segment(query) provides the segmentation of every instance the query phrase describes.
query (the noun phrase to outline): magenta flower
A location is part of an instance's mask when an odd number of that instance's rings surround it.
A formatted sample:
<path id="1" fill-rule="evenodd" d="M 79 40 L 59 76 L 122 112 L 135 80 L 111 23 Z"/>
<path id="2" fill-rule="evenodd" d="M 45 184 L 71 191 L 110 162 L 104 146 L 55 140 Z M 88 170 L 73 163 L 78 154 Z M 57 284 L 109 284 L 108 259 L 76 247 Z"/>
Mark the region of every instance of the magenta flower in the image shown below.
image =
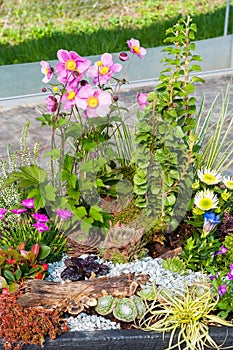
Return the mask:
<path id="1" fill-rule="evenodd" d="M 27 209 L 11 209 L 13 210 L 9 210 L 14 214 L 15 214 L 19 215 L 27 211 Z"/>
<path id="2" fill-rule="evenodd" d="M 68 52 L 68 51 L 62 49 L 57 52 L 57 56 L 60 62 L 59 61 L 56 65 L 56 69 L 58 76 L 58 80 L 62 83 L 73 82 L 71 81 L 76 80 L 80 81 L 82 78 L 85 71 L 90 67 L 91 61 L 78 55 L 76 52 L 72 51 Z"/>
<path id="3" fill-rule="evenodd" d="M 54 112 L 57 110 L 58 106 L 58 102 L 56 98 L 57 97 L 55 97 L 52 95 L 51 95 L 47 97 L 45 101 L 47 104 L 47 109 L 48 111 L 53 113 Z"/>
<path id="4" fill-rule="evenodd" d="M 112 55 L 108 53 L 104 53 L 101 57 L 100 61 L 95 62 L 95 65 L 89 68 L 87 72 L 87 76 L 93 78 L 94 78 L 93 83 L 96 85 L 104 84 L 111 79 L 111 78 L 115 72 L 119 72 L 122 68 L 122 65 L 118 63 L 114 64 Z"/>
<path id="5" fill-rule="evenodd" d="M 64 221 L 72 217 L 72 215 L 73 215 L 71 211 L 65 209 L 61 209 L 57 208 L 55 212 L 57 216 L 58 216 L 62 219 L 60 220 L 64 220 Z"/>
<path id="6" fill-rule="evenodd" d="M 34 208 L 34 198 L 27 198 L 29 199 L 24 199 L 21 203 L 22 206 L 26 206 L 24 207 L 31 209 L 29 208 Z"/>
<path id="7" fill-rule="evenodd" d="M 139 58 L 143 58 L 143 57 L 146 53 L 146 49 L 142 47 L 140 47 L 140 43 L 139 40 L 132 38 L 131 39 L 127 41 L 127 44 L 130 49 L 130 51 L 132 54 L 136 54 Z"/>
<path id="8" fill-rule="evenodd" d="M 226 289 L 227 285 L 228 284 L 225 284 L 218 286 L 218 292 L 220 296 L 224 295 L 227 291 L 227 287 Z"/>
<path id="9" fill-rule="evenodd" d="M 137 101 L 139 105 L 141 110 L 142 110 L 146 107 L 145 106 L 149 105 L 149 103 L 147 99 L 148 95 L 147 93 L 142 93 L 138 92 L 137 97 Z"/>
<path id="10" fill-rule="evenodd" d="M 3 219 L 5 214 L 7 210 L 4 208 L 0 208 L 0 220 L 2 220 Z"/>
<path id="11" fill-rule="evenodd" d="M 42 233 L 43 232 L 49 230 L 49 227 L 42 222 L 38 222 L 32 225 L 38 230 L 38 231 Z"/>
<path id="12" fill-rule="evenodd" d="M 215 256 L 222 254 L 224 254 L 222 255 L 226 254 L 229 249 L 227 248 L 223 245 L 222 245 L 220 250 L 214 253 L 214 257 Z"/>
<path id="13" fill-rule="evenodd" d="M 33 214 L 33 218 L 38 222 L 43 223 L 41 222 L 46 223 L 49 221 L 49 217 L 48 219 L 47 215 L 38 213 L 34 213 L 36 214 Z"/>
<path id="14" fill-rule="evenodd" d="M 227 275 L 227 276 L 229 280 L 233 280 L 233 263 L 231 263 L 230 266 L 230 271 Z"/>
<path id="15" fill-rule="evenodd" d="M 42 61 L 40 62 L 41 68 L 41 73 L 45 75 L 43 79 L 42 78 L 42 82 L 47 83 L 52 79 L 54 70 L 53 69 L 48 62 L 44 61 Z"/>
<path id="16" fill-rule="evenodd" d="M 125 52 L 121 52 L 119 55 L 119 59 L 122 61 L 125 61 L 129 60 L 129 57 L 127 53 Z"/>
<path id="17" fill-rule="evenodd" d="M 109 112 L 112 101 L 110 93 L 107 92 L 100 89 L 94 89 L 89 85 L 85 85 L 80 88 L 78 92 L 78 96 L 76 98 L 76 103 L 77 107 L 78 107 L 85 110 L 83 116 L 85 118 L 95 118 L 99 116 L 102 117 L 106 116 Z"/>

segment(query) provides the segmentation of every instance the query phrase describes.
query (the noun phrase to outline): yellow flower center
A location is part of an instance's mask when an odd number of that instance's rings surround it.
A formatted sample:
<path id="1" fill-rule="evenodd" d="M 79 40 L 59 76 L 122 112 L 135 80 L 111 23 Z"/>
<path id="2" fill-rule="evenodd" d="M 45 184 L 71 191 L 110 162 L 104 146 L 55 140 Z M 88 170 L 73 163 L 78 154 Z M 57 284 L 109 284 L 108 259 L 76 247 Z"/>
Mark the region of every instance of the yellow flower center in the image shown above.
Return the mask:
<path id="1" fill-rule="evenodd" d="M 212 199 L 208 198 L 201 198 L 199 202 L 199 208 L 203 210 L 209 210 L 213 207 L 213 203 Z"/>
<path id="2" fill-rule="evenodd" d="M 70 91 L 67 96 L 68 101 L 69 100 L 73 100 L 74 99 L 76 95 L 75 91 Z"/>
<path id="3" fill-rule="evenodd" d="M 210 185 L 215 183 L 216 181 L 216 177 L 214 175 L 210 174 L 204 174 L 203 177 L 203 182 Z"/>
<path id="4" fill-rule="evenodd" d="M 140 52 L 140 48 L 137 46 L 133 46 L 133 49 L 135 53 L 139 54 Z"/>
<path id="5" fill-rule="evenodd" d="M 54 85 L 53 87 L 53 91 L 56 92 L 59 90 L 58 86 Z"/>
<path id="6" fill-rule="evenodd" d="M 98 99 L 96 97 L 92 96 L 88 98 L 87 103 L 90 108 L 96 108 L 98 104 Z"/>
<path id="7" fill-rule="evenodd" d="M 109 72 L 110 68 L 108 66 L 104 66 L 100 68 L 99 71 L 101 75 L 105 75 Z"/>
<path id="8" fill-rule="evenodd" d="M 97 61 L 97 66 L 102 66 L 102 62 L 101 61 Z"/>
<path id="9" fill-rule="evenodd" d="M 74 71 L 76 68 L 76 62 L 73 60 L 67 60 L 65 64 L 66 69 L 72 71 Z"/>
<path id="10" fill-rule="evenodd" d="M 45 68 L 45 74 L 47 75 L 49 71 L 49 69 L 47 68 Z"/>

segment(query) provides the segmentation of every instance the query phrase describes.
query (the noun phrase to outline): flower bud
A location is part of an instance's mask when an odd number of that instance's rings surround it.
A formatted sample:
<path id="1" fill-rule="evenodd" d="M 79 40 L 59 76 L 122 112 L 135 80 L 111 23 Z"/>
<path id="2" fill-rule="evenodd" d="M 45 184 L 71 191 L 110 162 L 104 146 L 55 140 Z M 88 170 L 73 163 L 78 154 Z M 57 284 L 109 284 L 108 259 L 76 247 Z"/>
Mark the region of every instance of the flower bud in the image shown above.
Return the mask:
<path id="1" fill-rule="evenodd" d="M 42 92 L 46 92 L 47 90 L 44 86 L 42 89 Z"/>
<path id="2" fill-rule="evenodd" d="M 118 96 L 114 95 L 113 97 L 113 101 L 117 102 L 118 100 Z"/>
<path id="3" fill-rule="evenodd" d="M 129 57 L 127 53 L 125 52 L 121 52 L 119 55 L 119 59 L 122 61 L 125 61 L 129 60 Z"/>

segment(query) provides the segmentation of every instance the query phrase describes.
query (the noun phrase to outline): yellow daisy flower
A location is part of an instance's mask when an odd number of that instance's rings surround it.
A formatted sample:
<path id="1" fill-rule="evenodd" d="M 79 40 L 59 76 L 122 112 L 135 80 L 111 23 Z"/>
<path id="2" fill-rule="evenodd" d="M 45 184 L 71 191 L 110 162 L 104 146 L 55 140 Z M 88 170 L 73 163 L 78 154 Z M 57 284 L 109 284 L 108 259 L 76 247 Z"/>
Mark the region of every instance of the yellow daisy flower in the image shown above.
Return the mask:
<path id="1" fill-rule="evenodd" d="M 226 177 L 223 177 L 222 181 L 227 188 L 231 190 L 233 190 L 233 178 L 229 176 L 228 177 L 224 176 Z"/>
<path id="2" fill-rule="evenodd" d="M 205 168 L 203 170 L 199 170 L 198 169 L 197 174 L 200 180 L 204 183 L 208 185 L 212 185 L 216 184 L 220 182 L 222 178 L 221 175 L 216 172 L 216 171 Z"/>
<path id="3" fill-rule="evenodd" d="M 204 211 L 207 211 L 212 209 L 217 208 L 218 204 L 218 199 L 214 192 L 209 190 L 203 190 L 205 191 L 201 191 L 197 192 L 194 198 L 194 203 L 196 206 L 198 208 Z"/>

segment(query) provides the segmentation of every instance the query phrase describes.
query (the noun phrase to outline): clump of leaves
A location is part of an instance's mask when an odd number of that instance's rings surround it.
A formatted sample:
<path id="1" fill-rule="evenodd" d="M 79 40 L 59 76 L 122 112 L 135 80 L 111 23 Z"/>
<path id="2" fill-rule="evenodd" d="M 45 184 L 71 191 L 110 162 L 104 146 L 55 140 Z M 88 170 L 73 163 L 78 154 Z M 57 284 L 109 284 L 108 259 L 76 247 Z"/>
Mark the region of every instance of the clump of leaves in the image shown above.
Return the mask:
<path id="1" fill-rule="evenodd" d="M 61 274 L 61 278 L 64 280 L 69 280 L 74 281 L 85 280 L 86 278 L 90 278 L 93 274 L 97 276 L 102 276 L 108 273 L 110 268 L 106 265 L 97 261 L 97 256 L 93 256 L 91 255 L 86 258 L 82 258 L 72 257 L 70 259 L 66 259 L 65 264 L 67 267 L 63 270 Z"/>
<path id="2" fill-rule="evenodd" d="M 157 298 L 152 302 L 147 303 L 145 313 L 139 322 L 139 327 L 146 330 L 165 333 L 166 332 L 171 332 L 169 343 L 167 350 L 175 348 L 182 349 L 185 344 L 185 349 L 196 350 L 203 350 L 204 347 L 219 348 L 218 346 L 209 334 L 209 324 L 213 323 L 226 326 L 232 326 L 232 324 L 215 315 L 217 300 L 213 301 L 213 295 L 209 286 L 205 285 L 199 286 L 195 285 L 182 290 L 177 290 L 172 293 L 165 290 L 160 291 Z M 177 334 L 177 343 L 173 344 L 174 342 L 175 334 Z"/>
<path id="3" fill-rule="evenodd" d="M 174 256 L 176 257 L 171 258 L 167 258 L 167 259 L 162 261 L 162 266 L 163 268 L 168 270 L 172 272 L 176 272 L 180 274 L 186 274 L 187 272 L 186 264 L 185 264 L 183 260 L 178 257 Z"/>
<path id="4" fill-rule="evenodd" d="M 48 268 L 48 264 L 42 262 L 50 252 L 50 248 L 46 246 L 40 246 L 39 244 L 35 244 L 30 251 L 25 251 L 23 243 L 18 249 L 10 248 L 3 249 L 5 248 L 0 249 L 0 289 L 5 290 L 15 291 L 19 285 L 23 283 L 29 279 L 43 279 L 47 272 Z"/>
<path id="5" fill-rule="evenodd" d="M 144 229 L 135 229 L 135 228 L 119 224 L 117 224 L 110 229 L 101 248 L 99 249 L 101 254 L 105 260 L 111 260 L 115 263 L 124 263 L 133 261 L 137 259 L 140 259 L 146 255 L 147 251 L 145 247 L 145 243 L 142 238 L 143 237 Z"/>
<path id="6" fill-rule="evenodd" d="M 10 349 L 18 350 L 22 349 L 25 344 L 37 344 L 42 346 L 47 335 L 52 339 L 54 339 L 63 332 L 68 331 L 68 327 L 64 319 L 61 318 L 62 314 L 62 311 L 57 309 L 53 310 L 49 310 L 42 308 L 31 307 L 29 308 L 22 308 L 17 301 L 18 297 L 23 293 L 19 292 L 17 293 L 12 293 L 4 295 L 0 294 L 0 334 L 5 350 L 12 350 Z"/>

